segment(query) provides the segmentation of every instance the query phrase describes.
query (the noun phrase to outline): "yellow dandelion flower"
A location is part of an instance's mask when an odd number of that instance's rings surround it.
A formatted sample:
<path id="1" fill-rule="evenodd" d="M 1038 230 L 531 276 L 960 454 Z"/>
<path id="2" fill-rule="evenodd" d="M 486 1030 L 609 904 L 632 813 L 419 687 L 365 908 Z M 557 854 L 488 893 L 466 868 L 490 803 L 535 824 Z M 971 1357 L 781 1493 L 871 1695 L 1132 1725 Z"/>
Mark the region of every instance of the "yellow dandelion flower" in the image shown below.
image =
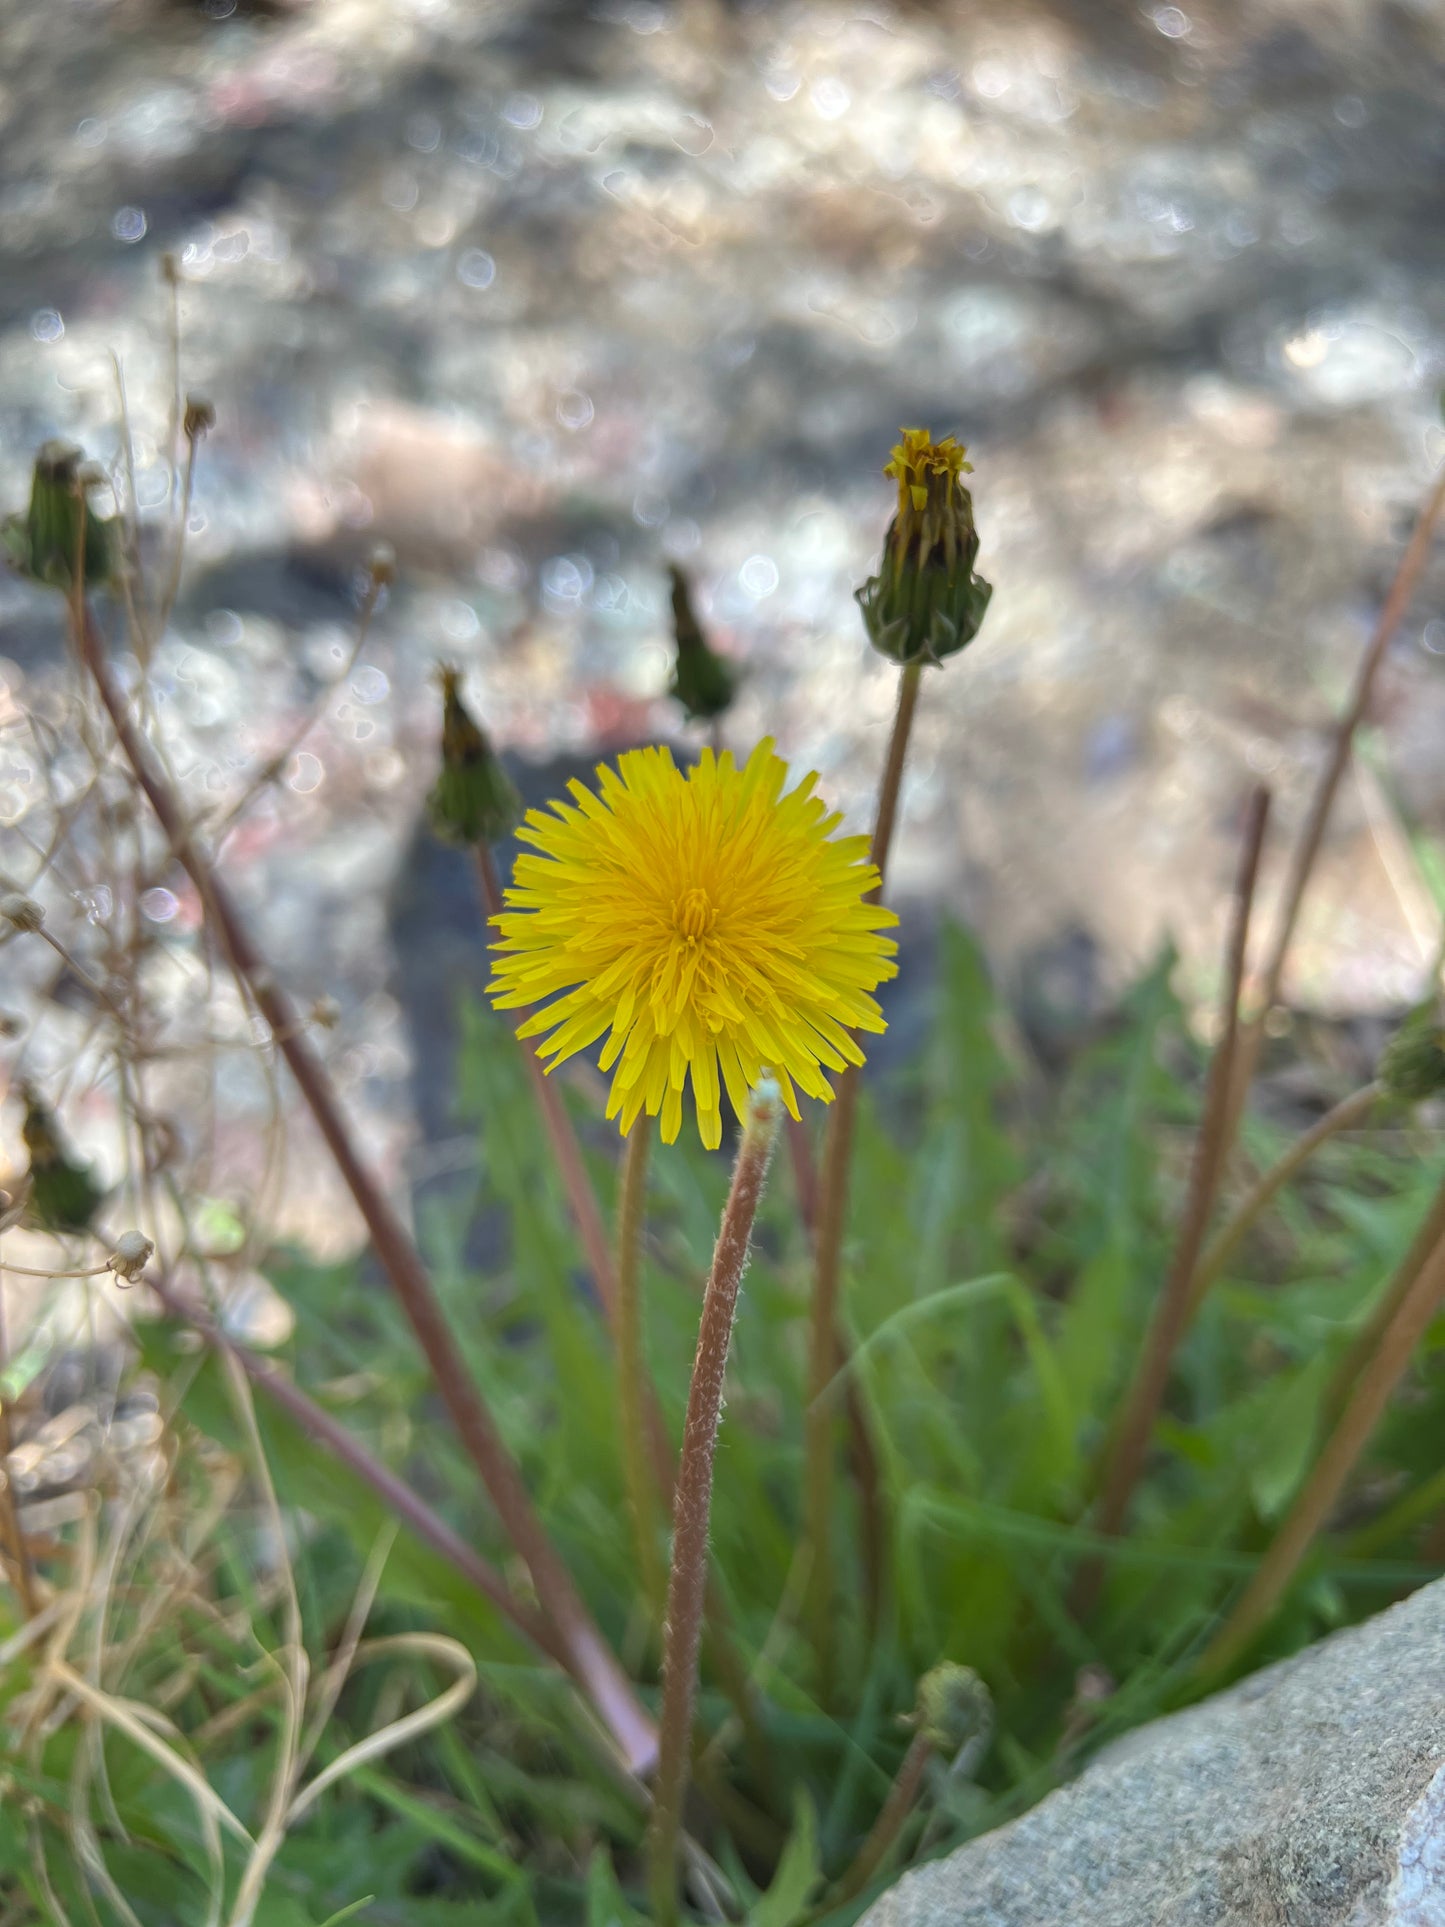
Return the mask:
<path id="1" fill-rule="evenodd" d="M 871 991 L 896 974 L 893 913 L 867 898 L 879 880 L 863 837 L 834 837 L 840 819 L 814 794 L 815 774 L 785 793 L 787 767 L 765 740 L 741 767 L 709 750 L 684 774 L 664 747 L 630 752 L 597 771 L 600 794 L 571 782 L 571 800 L 528 813 L 517 835 L 537 852 L 519 857 L 501 915 L 490 999 L 500 1008 L 542 1004 L 521 1026 L 522 1036 L 547 1036 L 538 1049 L 551 1068 L 607 1033 L 600 1065 L 613 1073 L 607 1109 L 626 1135 L 641 1112 L 660 1117 L 664 1142 L 678 1136 L 689 1076 L 702 1142 L 711 1149 L 721 1143 L 721 1086 L 744 1118 L 750 1087 L 770 1069 L 791 1115 L 798 1116 L 796 1089 L 827 1102 L 833 1094 L 825 1073 L 864 1061 L 853 1032 L 881 1032 L 886 1024 Z"/>

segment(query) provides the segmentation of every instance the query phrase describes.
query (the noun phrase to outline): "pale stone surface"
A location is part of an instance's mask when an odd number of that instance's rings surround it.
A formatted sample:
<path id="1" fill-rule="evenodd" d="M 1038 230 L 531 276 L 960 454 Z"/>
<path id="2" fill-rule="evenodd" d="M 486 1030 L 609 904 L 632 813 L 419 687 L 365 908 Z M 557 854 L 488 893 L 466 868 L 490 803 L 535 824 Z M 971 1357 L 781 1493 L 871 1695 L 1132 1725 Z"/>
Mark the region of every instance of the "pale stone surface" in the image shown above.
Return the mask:
<path id="1" fill-rule="evenodd" d="M 1445 1581 L 1425 1588 L 1363 1626 L 1347 1630 L 1199 1706 L 1151 1725 L 1110 1748 L 1076 1781 L 1015 1822 L 904 1879 L 866 1915 L 863 1927 L 1445 1927 Z"/>

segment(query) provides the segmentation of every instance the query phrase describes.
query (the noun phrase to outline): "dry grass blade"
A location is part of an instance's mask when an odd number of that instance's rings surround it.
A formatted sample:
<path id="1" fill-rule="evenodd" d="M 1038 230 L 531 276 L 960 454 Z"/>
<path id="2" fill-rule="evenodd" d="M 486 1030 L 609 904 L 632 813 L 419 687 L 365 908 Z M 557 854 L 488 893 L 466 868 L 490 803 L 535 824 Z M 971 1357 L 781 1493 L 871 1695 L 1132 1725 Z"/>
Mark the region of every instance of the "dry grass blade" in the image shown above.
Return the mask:
<path id="1" fill-rule="evenodd" d="M 90 1708 L 100 1718 L 127 1737 L 188 1792 L 196 1807 L 209 1843 L 214 1835 L 219 1860 L 219 1835 L 215 1830 L 223 1827 L 249 1851 L 256 1845 L 249 1832 L 200 1771 L 162 1738 L 162 1732 L 176 1732 L 171 1723 L 139 1703 L 98 1690 L 62 1660 L 51 1657 L 44 1668 L 55 1684 Z"/>
<path id="2" fill-rule="evenodd" d="M 289 1828 L 327 1789 L 360 1766 L 365 1765 L 438 1726 L 465 1705 L 475 1689 L 477 1677 L 475 1663 L 459 1642 L 442 1635 L 416 1633 L 395 1635 L 362 1644 L 355 1653 L 354 1666 L 362 1666 L 384 1657 L 405 1655 L 434 1662 L 457 1672 L 454 1682 L 425 1706 L 397 1719 L 349 1747 L 319 1772 L 293 1800 L 286 1820 Z"/>

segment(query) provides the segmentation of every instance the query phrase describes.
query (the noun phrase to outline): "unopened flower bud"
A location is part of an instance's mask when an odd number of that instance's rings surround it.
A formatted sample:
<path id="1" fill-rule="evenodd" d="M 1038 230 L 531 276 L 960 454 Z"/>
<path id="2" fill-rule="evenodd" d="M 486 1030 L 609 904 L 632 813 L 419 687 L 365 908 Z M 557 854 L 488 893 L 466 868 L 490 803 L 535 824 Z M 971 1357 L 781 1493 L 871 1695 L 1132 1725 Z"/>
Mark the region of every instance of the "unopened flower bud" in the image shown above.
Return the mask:
<path id="1" fill-rule="evenodd" d="M 712 650 L 693 609 L 687 577 L 679 567 L 670 564 L 672 610 L 677 654 L 669 692 L 682 706 L 689 719 L 711 720 L 725 712 L 732 702 L 736 686 L 736 673 L 728 662 Z"/>
<path id="2" fill-rule="evenodd" d="M 103 583 L 110 578 L 115 564 L 114 523 L 90 513 L 84 490 L 93 483 L 94 472 L 82 466 L 82 450 L 61 441 L 49 441 L 38 450 L 33 471 L 30 504 L 25 517 L 11 517 L 4 527 L 4 546 L 14 567 L 37 581 L 68 590 L 81 552 L 84 581 L 89 584 Z"/>
<path id="3" fill-rule="evenodd" d="M 208 398 L 196 395 L 187 395 L 183 420 L 183 432 L 188 441 L 194 442 L 203 438 L 215 427 L 217 417 L 214 405 Z"/>
<path id="4" fill-rule="evenodd" d="M 973 471 L 964 447 L 951 436 L 936 444 L 925 429 L 906 429 L 883 472 L 898 482 L 898 506 L 886 538 L 879 570 L 856 594 L 870 639 L 879 652 L 901 664 L 938 663 L 970 642 L 980 628 L 993 587 L 972 570 L 979 546 L 971 496 L 961 477 Z"/>
<path id="5" fill-rule="evenodd" d="M 932 1669 L 919 1683 L 917 1729 L 944 1758 L 954 1759 L 967 1747 L 984 1743 L 992 1730 L 993 1708 L 988 1687 L 978 1674 L 968 1666 L 946 1662 Z"/>
<path id="6" fill-rule="evenodd" d="M 461 671 L 445 665 L 438 672 L 444 699 L 440 773 L 428 800 L 429 817 L 437 834 L 449 841 L 470 844 L 493 841 L 508 834 L 520 818 L 522 803 L 482 730 L 463 703 L 460 695 Z"/>
<path id="7" fill-rule="evenodd" d="M 18 892 L 12 892 L 0 897 L 0 917 L 18 930 L 29 932 L 39 931 L 43 926 L 45 915 L 43 906 L 35 900 Z"/>
<path id="8" fill-rule="evenodd" d="M 129 1230 L 120 1236 L 108 1262 L 111 1271 L 127 1282 L 133 1282 L 148 1263 L 155 1250 L 153 1240 L 137 1230 Z"/>
<path id="9" fill-rule="evenodd" d="M 1439 999 L 1430 999 L 1410 1012 L 1385 1046 L 1378 1067 L 1378 1080 L 1386 1095 L 1413 1105 L 1445 1091 L 1445 1012 Z"/>
<path id="10" fill-rule="evenodd" d="M 368 567 L 371 583 L 378 589 L 392 585 L 396 579 L 397 561 L 395 550 L 390 543 L 378 543 L 372 548 L 368 561 Z"/>

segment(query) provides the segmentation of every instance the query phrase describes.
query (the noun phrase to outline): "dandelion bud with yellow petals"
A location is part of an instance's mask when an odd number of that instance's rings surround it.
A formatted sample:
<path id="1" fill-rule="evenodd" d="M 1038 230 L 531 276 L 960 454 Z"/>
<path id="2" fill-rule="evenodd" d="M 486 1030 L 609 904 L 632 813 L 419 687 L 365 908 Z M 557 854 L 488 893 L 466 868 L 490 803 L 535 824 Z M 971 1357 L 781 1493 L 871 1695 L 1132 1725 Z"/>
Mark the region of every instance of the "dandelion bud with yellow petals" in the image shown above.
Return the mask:
<path id="1" fill-rule="evenodd" d="M 1410 1012 L 1386 1045 L 1378 1066 L 1378 1079 L 1386 1095 L 1407 1103 L 1418 1103 L 1445 1091 L 1445 1011 L 1438 1000 L 1431 999 Z"/>
<path id="2" fill-rule="evenodd" d="M 724 713 L 733 701 L 737 677 L 732 667 L 712 650 L 693 610 L 688 580 L 680 567 L 670 565 L 671 597 L 677 656 L 669 694 L 679 702 L 690 720 L 710 720 Z"/>
<path id="3" fill-rule="evenodd" d="M 460 694 L 461 673 L 453 666 L 443 666 L 438 672 L 444 700 L 440 773 L 428 800 L 429 815 L 435 832 L 447 840 L 470 845 L 497 840 L 512 831 L 521 815 L 521 801 L 482 730 L 463 703 Z"/>
<path id="4" fill-rule="evenodd" d="M 886 538 L 879 570 L 856 594 L 873 647 L 899 664 L 936 663 L 963 648 L 979 631 L 993 588 L 972 569 L 979 547 L 971 496 L 961 477 L 973 471 L 964 447 L 951 436 L 935 444 L 926 429 L 905 429 L 883 472 L 898 482 L 898 506 Z"/>

